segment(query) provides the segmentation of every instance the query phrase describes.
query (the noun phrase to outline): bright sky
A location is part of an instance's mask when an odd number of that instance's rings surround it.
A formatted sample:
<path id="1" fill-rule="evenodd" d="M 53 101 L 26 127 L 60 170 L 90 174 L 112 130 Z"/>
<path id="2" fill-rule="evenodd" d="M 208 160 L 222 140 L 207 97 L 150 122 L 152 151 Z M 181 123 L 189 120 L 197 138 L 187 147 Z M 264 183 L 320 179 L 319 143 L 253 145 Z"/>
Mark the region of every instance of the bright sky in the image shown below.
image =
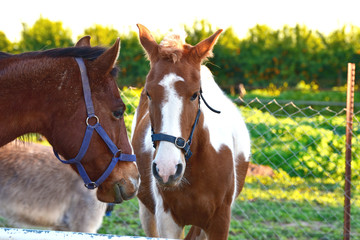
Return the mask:
<path id="1" fill-rule="evenodd" d="M 345 25 L 353 24 L 360 27 L 360 0 L 226 0 L 180 0 L 176 1 L 166 0 L 61 0 L 55 1 L 45 0 L 6 0 L 1 2 L 0 31 L 4 32 L 11 41 L 20 41 L 20 34 L 23 28 L 21 23 L 26 23 L 31 27 L 40 15 L 52 21 L 61 21 L 64 28 L 69 28 L 72 32 L 74 42 L 78 36 L 83 34 L 84 30 L 95 24 L 112 27 L 121 32 L 128 32 L 130 28 L 136 31 L 136 23 L 141 23 L 154 32 L 166 33 L 170 29 L 176 29 L 185 24 L 191 26 L 195 20 L 207 19 L 212 24 L 213 28 L 221 28 L 225 29 L 232 26 L 240 38 L 245 37 L 248 30 L 258 24 L 265 24 L 275 29 L 280 29 L 286 24 L 294 27 L 296 23 L 304 24 L 311 29 L 318 30 L 326 34 Z"/>

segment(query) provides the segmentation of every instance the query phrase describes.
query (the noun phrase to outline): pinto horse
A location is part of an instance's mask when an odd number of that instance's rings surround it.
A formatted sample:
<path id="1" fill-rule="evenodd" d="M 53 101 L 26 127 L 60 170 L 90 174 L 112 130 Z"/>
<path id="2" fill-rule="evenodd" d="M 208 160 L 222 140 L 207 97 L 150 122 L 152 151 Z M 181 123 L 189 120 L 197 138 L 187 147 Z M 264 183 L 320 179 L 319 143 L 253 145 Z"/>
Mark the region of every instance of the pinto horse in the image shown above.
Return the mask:
<path id="1" fill-rule="evenodd" d="M 166 37 L 159 45 L 154 39 L 148 29 L 138 24 L 140 41 L 148 56 L 151 68 L 148 74 L 133 123 L 132 144 L 137 158 L 141 181 L 138 195 L 140 208 L 140 216 L 143 228 L 147 235 L 157 237 L 179 238 L 183 237 L 183 230 L 185 225 L 193 225 L 185 239 L 203 239 L 218 240 L 227 239 L 231 215 L 231 205 L 242 190 L 249 162 L 250 152 L 250 141 L 249 134 L 243 119 L 237 108 L 223 93 L 215 82 L 209 69 L 202 65 L 203 61 L 212 54 L 212 49 L 222 30 L 218 31 L 208 38 L 193 46 L 184 43 L 177 34 Z"/>
<path id="2" fill-rule="evenodd" d="M 117 70 L 115 66 L 119 53 L 120 45 L 119 38 L 112 47 L 108 49 L 90 46 L 90 37 L 87 36 L 79 40 L 75 47 L 62 48 L 36 52 L 31 52 L 14 55 L 0 52 L 0 147 L 20 136 L 29 133 L 38 133 L 44 135 L 52 146 L 57 156 L 61 155 L 69 161 L 61 160 L 65 163 L 70 163 L 74 170 L 78 172 L 85 182 L 86 187 L 93 189 L 98 187 L 97 197 L 100 201 L 119 203 L 135 196 L 137 192 L 139 183 L 139 175 L 130 143 L 127 134 L 123 117 L 125 106 L 120 96 L 116 81 Z"/>

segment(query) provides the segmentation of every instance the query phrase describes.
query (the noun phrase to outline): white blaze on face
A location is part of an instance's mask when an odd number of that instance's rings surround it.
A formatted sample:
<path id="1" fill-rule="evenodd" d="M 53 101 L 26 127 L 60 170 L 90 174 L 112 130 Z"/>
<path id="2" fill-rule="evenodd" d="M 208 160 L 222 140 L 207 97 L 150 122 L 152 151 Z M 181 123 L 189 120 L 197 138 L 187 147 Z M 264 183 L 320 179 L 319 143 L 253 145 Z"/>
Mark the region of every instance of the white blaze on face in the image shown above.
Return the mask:
<path id="1" fill-rule="evenodd" d="M 177 137 L 181 137 L 181 131 L 180 120 L 183 107 L 182 99 L 177 93 L 175 89 L 175 83 L 179 81 L 184 81 L 184 79 L 180 77 L 173 73 L 165 75 L 163 79 L 158 83 L 164 88 L 164 98 L 163 102 L 161 106 L 161 128 L 159 133 L 163 133 Z M 163 179 L 164 183 L 168 181 L 169 176 L 174 175 L 176 171 L 177 164 L 183 162 L 183 157 L 180 149 L 179 149 L 172 143 L 164 141 L 160 141 L 154 161 L 156 163 L 159 170 L 159 174 Z"/>

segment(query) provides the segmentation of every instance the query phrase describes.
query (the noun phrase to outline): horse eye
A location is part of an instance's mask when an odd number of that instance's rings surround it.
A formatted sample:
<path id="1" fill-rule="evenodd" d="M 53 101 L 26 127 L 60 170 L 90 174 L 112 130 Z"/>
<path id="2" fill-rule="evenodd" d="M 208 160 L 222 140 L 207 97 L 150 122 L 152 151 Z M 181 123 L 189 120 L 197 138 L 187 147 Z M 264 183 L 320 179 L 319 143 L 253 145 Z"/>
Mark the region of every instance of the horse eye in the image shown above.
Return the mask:
<path id="1" fill-rule="evenodd" d="M 148 99 L 151 100 L 151 98 L 148 92 L 146 92 Z"/>
<path id="2" fill-rule="evenodd" d="M 113 116 L 118 119 L 122 118 L 124 114 L 124 110 L 123 109 L 119 109 L 119 110 L 113 112 Z"/>
<path id="3" fill-rule="evenodd" d="M 198 92 L 197 92 L 193 94 L 190 100 L 193 101 L 198 97 Z"/>

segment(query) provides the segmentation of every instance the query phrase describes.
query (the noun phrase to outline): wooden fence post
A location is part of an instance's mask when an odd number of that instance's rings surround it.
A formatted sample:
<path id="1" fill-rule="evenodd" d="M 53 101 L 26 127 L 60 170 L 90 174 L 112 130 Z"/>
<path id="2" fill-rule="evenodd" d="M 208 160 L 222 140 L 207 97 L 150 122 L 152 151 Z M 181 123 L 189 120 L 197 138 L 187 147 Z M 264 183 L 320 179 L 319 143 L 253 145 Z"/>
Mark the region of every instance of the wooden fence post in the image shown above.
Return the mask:
<path id="1" fill-rule="evenodd" d="M 347 89 L 347 94 L 346 117 L 346 143 L 345 166 L 345 179 L 344 202 L 344 235 L 343 233 L 344 240 L 349 240 L 351 233 L 350 228 L 351 230 L 351 219 L 350 221 L 351 213 L 351 152 L 352 126 L 353 122 L 354 104 L 354 95 L 355 73 L 355 63 L 348 63 Z"/>

